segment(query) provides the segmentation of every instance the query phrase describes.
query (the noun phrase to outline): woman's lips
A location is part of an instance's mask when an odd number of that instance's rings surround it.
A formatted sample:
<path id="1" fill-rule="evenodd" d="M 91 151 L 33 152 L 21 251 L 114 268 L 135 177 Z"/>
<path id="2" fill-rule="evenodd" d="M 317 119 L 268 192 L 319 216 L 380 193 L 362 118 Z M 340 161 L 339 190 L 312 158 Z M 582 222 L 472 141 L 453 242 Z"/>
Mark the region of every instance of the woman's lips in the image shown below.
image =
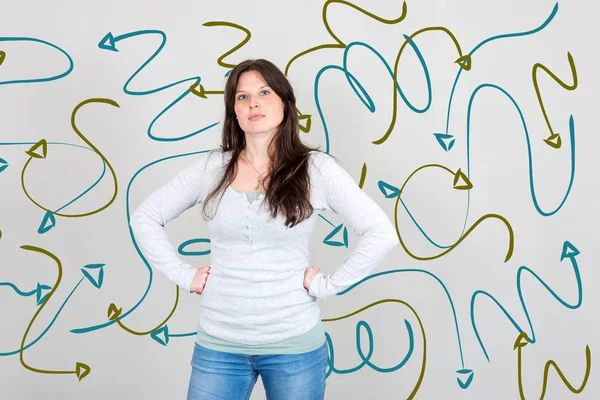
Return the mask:
<path id="1" fill-rule="evenodd" d="M 249 120 L 254 121 L 256 121 L 261 119 L 265 116 L 263 115 L 257 115 L 250 117 Z"/>

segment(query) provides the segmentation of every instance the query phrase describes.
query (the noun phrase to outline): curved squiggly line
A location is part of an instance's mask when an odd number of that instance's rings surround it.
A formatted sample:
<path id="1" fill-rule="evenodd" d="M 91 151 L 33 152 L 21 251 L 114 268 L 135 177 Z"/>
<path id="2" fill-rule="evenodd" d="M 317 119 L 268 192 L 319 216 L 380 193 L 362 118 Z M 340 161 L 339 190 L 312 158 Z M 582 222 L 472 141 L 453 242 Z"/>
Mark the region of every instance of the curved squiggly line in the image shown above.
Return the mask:
<path id="1" fill-rule="evenodd" d="M 318 113 L 324 128 L 326 143 L 326 152 L 329 153 L 329 135 L 327 125 L 321 107 L 319 99 L 319 84 L 322 74 L 329 69 L 339 70 L 343 72 L 352 89 L 360 100 L 370 112 L 375 112 L 375 105 L 367 92 L 360 83 L 347 68 L 347 58 L 349 50 L 355 46 L 362 46 L 368 49 L 377 55 L 388 71 L 393 79 L 393 71 L 383 56 L 368 44 L 361 42 L 352 42 L 345 49 L 344 54 L 343 67 L 335 65 L 329 65 L 322 68 L 317 74 L 315 78 L 314 89 L 314 97 Z M 418 48 L 414 42 L 410 40 L 410 44 L 418 58 L 423 68 L 425 75 L 428 88 L 428 103 L 424 109 L 420 110 L 416 109 L 408 100 L 403 93 L 399 84 L 395 81 L 395 86 L 403 99 L 408 106 L 416 112 L 425 112 L 430 106 L 432 97 L 431 90 L 431 84 L 427 66 Z M 361 93 L 357 90 L 357 86 L 360 91 Z"/>
<path id="2" fill-rule="evenodd" d="M 121 321 L 139 307 L 146 297 L 152 284 L 153 274 L 152 268 L 142 253 L 138 246 L 131 228 L 129 225 L 131 212 L 129 203 L 131 186 L 140 173 L 153 165 L 172 159 L 189 156 L 202 154 L 210 151 L 209 149 L 200 151 L 165 157 L 151 162 L 138 170 L 129 181 L 126 192 L 126 210 L 127 224 L 132 242 L 137 252 L 147 269 L 149 274 L 149 280 L 146 289 L 138 302 L 127 311 L 119 315 Z M 105 328 L 115 323 L 115 320 L 111 320 L 106 322 L 88 327 L 73 329 L 70 332 L 77 334 L 82 334 Z"/>
<path id="3" fill-rule="evenodd" d="M 567 84 L 559 78 L 543 64 L 537 62 L 532 69 L 532 79 L 536 93 L 537 98 L 546 123 L 550 132 L 550 136 L 545 141 L 549 146 L 556 148 L 561 148 L 561 142 L 560 135 L 555 133 L 553 130 L 545 109 L 539 87 L 537 77 L 537 70 L 541 69 L 547 73 L 552 79 L 565 89 L 571 91 L 576 89 L 578 85 L 577 74 L 573 59 L 569 51 L 567 54 L 568 60 L 572 75 L 573 82 L 572 86 Z M 557 141 L 555 145 L 552 141 L 555 137 Z"/>
<path id="4" fill-rule="evenodd" d="M 123 91 L 127 94 L 132 95 L 147 95 L 155 93 L 183 83 L 187 83 L 185 91 L 164 109 L 153 119 L 148 128 L 147 134 L 153 140 L 166 142 L 183 140 L 196 135 L 218 124 L 218 122 L 208 125 L 194 132 L 175 138 L 160 138 L 152 134 L 152 127 L 161 117 L 181 100 L 190 94 L 189 88 L 192 81 L 191 87 L 199 84 L 201 80 L 200 76 L 185 79 L 153 89 L 145 91 L 134 91 L 127 89 L 130 83 L 164 48 L 166 41 L 166 37 L 165 33 L 159 30 L 142 30 L 121 35 L 114 37 L 110 34 L 105 37 L 99 46 L 102 48 L 108 48 L 112 50 L 117 51 L 114 45 L 119 41 L 133 37 L 144 35 L 158 34 L 161 38 L 161 43 L 158 48 L 134 73 L 126 82 L 123 87 Z M 103 44 L 106 39 L 111 42 L 110 46 Z"/>
<path id="5" fill-rule="evenodd" d="M 574 181 L 576 157 L 575 148 L 575 134 L 574 121 L 571 115 L 569 120 L 571 152 L 571 172 L 568 187 L 562 200 L 558 206 L 553 210 L 547 212 L 541 209 L 535 191 L 533 172 L 531 145 L 527 126 L 522 111 L 513 97 L 505 89 L 493 84 L 480 84 L 473 92 L 468 103 L 467 116 L 467 177 L 471 178 L 470 159 L 471 161 L 470 150 L 471 116 L 472 106 L 477 93 L 484 88 L 490 88 L 498 90 L 507 97 L 508 97 L 517 110 L 524 130 L 527 147 L 528 157 L 529 181 L 530 191 L 534 205 L 538 213 L 544 216 L 551 216 L 560 210 L 566 201 L 570 193 Z M 435 246 L 441 248 L 447 248 L 451 246 L 441 246 L 434 242 L 422 229 L 412 215 L 404 203 L 402 203 L 404 207 L 411 219 L 427 240 Z M 467 204 L 462 231 L 459 237 L 463 236 L 466 229 L 470 207 L 471 193 L 469 189 L 467 196 Z"/>
<path id="6" fill-rule="evenodd" d="M 53 213 L 58 212 L 72 204 L 81 198 L 89 192 L 100 183 L 105 175 L 106 171 L 106 163 L 101 158 L 103 165 L 103 170 L 100 176 L 92 185 L 87 188 L 80 194 L 70 201 L 62 206 L 56 209 Z M 71 146 L 80 148 L 91 151 L 97 155 L 97 153 L 92 149 L 88 147 L 83 146 L 69 143 L 59 142 L 47 142 L 48 145 L 58 145 Z M 11 145 L 35 145 L 37 142 L 0 142 L 0 146 Z"/>
<path id="7" fill-rule="evenodd" d="M 402 9 L 402 14 L 397 18 L 391 20 L 389 19 L 385 19 L 369 12 L 351 3 L 341 0 L 327 0 L 323 6 L 322 17 L 323 22 L 326 29 L 330 35 L 336 42 L 336 44 L 325 44 L 316 46 L 308 49 L 293 56 L 288 62 L 284 70 L 284 73 L 287 78 L 291 64 L 299 58 L 312 52 L 322 49 L 330 48 L 331 49 L 342 48 L 347 47 L 332 31 L 327 20 L 327 8 L 332 3 L 338 3 L 343 4 L 355 9 L 371 18 L 388 25 L 396 24 L 404 20 L 407 14 L 407 7 L 406 2 L 403 2 Z"/>
<path id="8" fill-rule="evenodd" d="M 461 69 L 469 70 L 471 67 L 471 57 L 469 54 L 465 55 L 462 52 L 459 42 L 451 31 L 444 27 L 432 27 L 422 28 L 408 37 L 401 46 L 398 52 L 394 66 L 394 74 L 393 78 L 394 84 L 394 92 L 392 114 L 392 120 L 388 129 L 384 135 L 379 139 L 372 142 L 374 144 L 379 145 L 384 143 L 390 135 L 395 125 L 397 114 L 397 92 L 395 87 L 398 77 L 398 69 L 401 56 L 407 44 L 411 42 L 419 35 L 426 32 L 435 31 L 439 31 L 443 32 L 448 36 L 449 36 L 458 52 L 459 57 L 454 63 L 458 63 Z"/>
<path id="9" fill-rule="evenodd" d="M 0 85 L 16 84 L 25 83 L 30 83 L 47 82 L 60 79 L 68 75 L 72 72 L 74 64 L 72 59 L 68 53 L 59 47 L 49 42 L 40 39 L 24 37 L 13 37 L 9 38 L 5 37 L 0 37 L 0 42 L 8 42 L 23 41 L 39 43 L 46 45 L 58 50 L 67 57 L 69 64 L 69 68 L 64 72 L 60 74 L 47 78 L 25 79 L 5 81 L 0 81 Z"/>
<path id="10" fill-rule="evenodd" d="M 121 309 L 117 309 L 116 305 L 113 303 L 110 304 L 108 311 L 109 319 L 113 320 L 114 319 L 119 326 L 128 333 L 139 336 L 143 336 L 148 335 L 155 331 L 159 329 L 168 322 L 168 321 L 173 315 L 177 307 L 179 299 L 179 287 L 175 286 L 176 293 L 175 300 L 174 304 L 172 309 L 166 318 L 157 326 L 147 331 L 137 331 L 130 328 L 124 325 L 121 321 L 119 317 L 121 313 Z"/>
<path id="11" fill-rule="evenodd" d="M 330 69 L 339 70 L 349 75 L 351 79 L 353 79 L 369 100 L 370 102 L 370 97 L 361 85 L 352 74 L 344 70 L 343 68 L 336 65 L 329 65 L 322 68 L 317 74 L 315 78 L 314 93 L 317 110 L 323 124 L 325 133 L 325 152 L 328 153 L 330 152 L 330 148 L 329 137 L 327 126 L 323 115 L 318 97 L 318 87 L 320 78 L 323 73 Z"/>
<path id="12" fill-rule="evenodd" d="M 425 274 L 425 275 L 433 278 L 442 288 L 450 305 L 456 332 L 458 346 L 461 365 L 461 369 L 465 369 L 465 365 L 462 348 L 462 342 L 460 332 L 459 325 L 453 300 L 445 284 L 434 274 L 428 271 L 421 269 L 394 269 L 373 274 L 366 277 L 337 294 L 338 297 L 344 295 L 365 282 L 371 279 L 390 274 L 403 273 L 414 273 Z"/>
<path id="13" fill-rule="evenodd" d="M 586 367 L 584 377 L 581 385 L 579 388 L 575 388 L 567 379 L 557 364 L 554 360 L 548 360 L 545 365 L 544 369 L 543 378 L 542 391 L 540 396 L 540 400 L 544 400 L 546 392 L 550 367 L 554 368 L 565 386 L 574 394 L 580 394 L 584 389 L 588 381 L 591 370 L 591 352 L 589 346 L 586 344 Z M 515 343 L 514 349 L 517 349 L 518 356 L 518 381 L 519 393 L 522 400 L 525 400 L 522 381 L 522 348 L 526 346 L 529 339 L 528 338 L 526 333 L 522 332 Z M 525 341 L 521 341 L 522 338 Z"/>
<path id="14" fill-rule="evenodd" d="M 561 263 L 564 258 L 569 258 L 571 262 L 577 284 L 578 292 L 578 300 L 574 305 L 566 302 L 557 294 L 532 270 L 526 266 L 522 266 L 517 270 L 516 282 L 517 290 L 521 306 L 526 317 L 531 333 L 530 343 L 536 343 L 534 328 L 529 315 L 523 296 L 521 281 L 521 276 L 523 272 L 527 272 L 541 283 L 541 284 L 560 304 L 569 309 L 577 309 L 582 304 L 582 283 L 577 262 L 575 257 L 580 253 L 572 244 L 566 241 L 563 246 L 563 254 L 561 257 Z M 475 318 L 475 303 L 478 295 L 484 295 L 489 298 L 495 303 L 508 319 L 518 332 L 525 332 L 508 312 L 494 296 L 483 290 L 476 290 L 471 298 L 471 303 L 470 307 L 471 321 L 474 332 L 488 362 L 491 362 L 476 325 Z M 568 249 L 575 251 L 572 255 L 568 253 Z"/>
<path id="15" fill-rule="evenodd" d="M 23 291 L 19 289 L 16 285 L 10 282 L 0 282 L 0 287 L 5 286 L 9 287 L 15 291 L 19 296 L 24 297 L 29 297 L 34 295 L 37 293 L 37 289 L 32 290 L 28 292 Z"/>
<path id="16" fill-rule="evenodd" d="M 404 320 L 409 339 L 409 348 L 404 358 L 395 366 L 388 368 L 381 368 L 373 364 L 370 360 L 373 354 L 373 340 L 372 331 L 369 324 L 364 321 L 358 321 L 356 328 L 356 340 L 357 350 L 362 360 L 360 364 L 355 367 L 343 370 L 335 368 L 334 365 L 333 356 L 331 356 L 330 364 L 331 368 L 330 372 L 334 372 L 338 374 L 346 374 L 355 372 L 367 365 L 378 372 L 385 373 L 396 371 L 406 364 L 406 363 L 411 357 L 414 350 L 414 338 L 411 324 L 406 319 Z M 369 341 L 369 350 L 368 355 L 365 356 L 362 350 L 361 339 L 361 327 L 366 330 Z M 330 319 L 323 322 L 330 322 L 335 319 Z M 331 348 L 331 353 L 333 353 L 333 348 Z"/>
<path id="17" fill-rule="evenodd" d="M 23 351 L 26 350 L 34 345 L 45 336 L 45 335 L 51 328 L 59 316 L 71 297 L 73 295 L 85 278 L 81 278 L 80 280 L 74 287 L 58 309 L 54 316 L 51 320 L 46 328 L 39 334 L 37 338 L 26 345 L 22 349 Z M 18 354 L 20 351 L 20 349 L 15 349 L 17 350 L 6 352 L 0 352 L 0 357 L 5 356 L 10 356 Z M 48 295 L 44 296 L 47 300 Z"/>
<path id="18" fill-rule="evenodd" d="M 414 217 L 407 206 L 404 202 L 400 196 L 398 199 L 402 205 L 407 214 L 413 223 L 424 237 L 429 242 L 436 247 L 442 249 L 448 249 L 457 243 L 455 242 L 450 245 L 440 245 L 429 236 L 420 225 Z M 466 228 L 466 220 L 464 225 L 460 236 L 463 236 Z M 471 190 L 467 190 L 469 194 Z"/>
<path id="19" fill-rule="evenodd" d="M 341 0 L 327 0 L 323 6 L 322 17 L 323 23 L 330 36 L 335 40 L 336 44 L 323 44 L 308 49 L 293 56 L 288 62 L 284 70 L 284 74 L 287 78 L 292 63 L 301 57 L 315 51 L 325 49 L 339 49 L 347 47 L 332 31 L 327 20 L 327 12 L 328 6 L 332 3 L 338 3 L 349 6 L 375 20 L 382 23 L 390 25 L 396 24 L 404 20 L 407 14 L 407 7 L 406 2 L 403 2 L 402 9 L 402 14 L 397 18 L 391 20 L 382 18 L 363 9 L 351 3 Z M 300 125 L 300 129 L 305 132 L 309 132 L 311 123 L 311 115 L 303 114 L 297 106 L 296 108 L 297 112 L 301 120 L 307 120 L 306 126 Z"/>
<path id="20" fill-rule="evenodd" d="M 38 316 L 46 305 L 57 289 L 61 282 L 62 276 L 62 265 L 59 259 L 55 255 L 44 249 L 29 245 L 24 245 L 20 247 L 26 251 L 31 251 L 43 254 L 53 259 L 56 264 L 58 269 L 58 273 L 56 282 L 52 289 L 35 313 L 26 329 L 21 342 L 19 354 L 21 364 L 27 369 L 33 372 L 44 374 L 75 374 L 80 381 L 88 375 L 90 371 L 90 367 L 85 364 L 78 362 L 76 364 L 75 371 L 61 371 L 45 370 L 33 367 L 32 367 L 25 362 L 23 355 L 25 342 L 28 334 L 33 324 Z"/>
<path id="21" fill-rule="evenodd" d="M 464 240 L 465 240 L 476 227 L 485 220 L 491 218 L 498 219 L 503 222 L 507 229 L 509 234 L 509 244 L 506 256 L 504 261 L 507 262 L 512 257 L 514 246 L 514 235 L 513 230 L 510 224 L 503 216 L 496 214 L 487 214 L 478 219 L 457 242 L 442 252 L 434 256 L 424 257 L 414 255 L 406 246 L 403 241 L 398 225 L 398 204 L 401 196 L 406 185 L 417 172 L 425 168 L 437 167 L 445 170 L 453 175 L 457 175 L 455 173 L 446 167 L 438 164 L 429 164 L 420 167 L 411 173 L 402 186 L 398 194 L 394 214 L 394 219 L 396 231 L 401 245 L 408 255 L 417 260 L 432 260 L 441 257 L 454 249 Z"/>
<path id="22" fill-rule="evenodd" d="M 243 41 L 217 59 L 217 64 L 225 68 L 234 68 L 236 64 L 228 64 L 223 61 L 224 58 L 232 54 L 246 44 L 251 39 L 251 32 L 246 28 L 240 25 L 225 21 L 210 21 L 202 24 L 209 27 L 216 26 L 228 26 L 243 31 L 246 35 Z M 207 98 L 207 95 L 220 94 L 224 94 L 224 90 L 205 90 L 204 86 L 198 83 L 190 86 L 190 91 L 201 98 Z M 226 75 L 227 76 L 229 74 L 230 70 Z"/>
<path id="23" fill-rule="evenodd" d="M 251 32 L 246 28 L 240 25 L 231 22 L 223 21 L 210 21 L 203 24 L 203 26 L 211 27 L 216 26 L 226 26 L 234 28 L 243 31 L 246 35 L 242 42 L 241 42 L 230 50 L 219 57 L 217 63 L 221 66 L 225 68 L 233 68 L 237 65 L 233 64 L 227 64 L 223 61 L 225 57 L 229 56 L 242 47 L 250 40 L 251 36 Z"/>
<path id="24" fill-rule="evenodd" d="M 471 50 L 468 54 L 472 56 L 478 49 L 482 47 L 487 43 L 497 40 L 507 38 L 511 38 L 531 35 L 541 31 L 552 21 L 556 14 L 558 10 L 558 3 L 556 3 L 551 13 L 547 19 L 538 27 L 528 31 L 513 33 L 498 35 L 485 39 Z M 446 123 L 445 130 L 448 134 L 450 117 L 450 113 L 452 102 L 458 81 L 462 73 L 462 68 L 459 68 L 454 82 L 451 91 L 448 104 Z"/>
<path id="25" fill-rule="evenodd" d="M 24 166 L 21 173 L 21 185 L 25 194 L 32 203 L 49 213 L 63 217 L 83 217 L 95 214 L 101 212 L 112 204 L 116 198 L 118 191 L 118 184 L 115 172 L 110 163 L 106 158 L 78 129 L 75 123 L 75 117 L 80 108 L 89 103 L 105 103 L 115 107 L 119 107 L 118 103 L 110 99 L 100 98 L 93 98 L 85 100 L 76 106 L 72 113 L 71 120 L 72 127 L 77 135 L 96 153 L 101 157 L 103 161 L 108 167 L 113 177 L 114 191 L 112 198 L 103 206 L 90 212 L 77 214 L 67 214 L 56 212 L 44 207 L 33 199 L 26 189 L 24 176 L 27 168 L 33 157 L 29 157 Z"/>
<path id="26" fill-rule="evenodd" d="M 468 54 L 472 56 L 477 50 L 487 43 L 499 39 L 530 35 L 538 32 L 545 28 L 555 16 L 558 9 L 558 2 L 554 8 L 551 14 L 541 26 L 529 31 L 494 36 L 484 40 L 480 43 L 470 52 Z M 453 245 L 442 245 L 433 240 L 422 228 L 418 223 L 402 200 L 401 198 L 400 200 L 409 217 L 427 241 L 429 242 L 437 248 L 446 249 Z M 450 112 L 453 96 L 460 77 L 464 69 L 459 67 L 457 75 L 453 84 L 449 100 L 446 122 L 445 132 L 448 134 L 449 128 Z M 459 236 L 459 238 L 463 236 L 467 227 L 468 215 L 470 207 L 470 191 L 468 191 L 468 197 L 466 214 L 462 230 Z M 574 136 L 571 136 L 571 141 L 573 144 Z M 571 156 L 574 158 L 574 148 Z M 535 203 L 537 208 L 537 202 L 534 198 Z"/>
<path id="27" fill-rule="evenodd" d="M 524 130 L 526 140 L 528 157 L 529 181 L 530 191 L 534 205 L 538 213 L 543 216 L 551 216 L 560 210 L 566 201 L 570 193 L 574 181 L 576 157 L 575 154 L 575 134 L 574 121 L 572 115 L 569 120 L 571 149 L 571 172 L 569 180 L 569 185 L 561 202 L 554 210 L 547 212 L 542 210 L 537 200 L 534 184 L 531 146 L 527 126 L 522 112 L 515 100 L 508 92 L 499 86 L 492 84 L 480 84 L 474 91 L 469 101 L 467 115 L 467 176 L 470 177 L 470 132 L 471 112 L 472 104 L 477 93 L 482 89 L 487 87 L 495 89 L 499 91 L 507 97 L 508 97 L 517 110 Z M 470 191 L 469 193 L 467 211 L 467 219 L 470 200 Z"/>
<path id="28" fill-rule="evenodd" d="M 422 54 L 414 42 L 412 41 L 409 43 L 414 51 L 420 63 L 424 73 L 427 87 L 427 94 L 428 98 L 426 106 L 420 110 L 410 102 L 403 92 L 399 83 L 395 81 L 396 90 L 404 102 L 413 112 L 420 113 L 426 112 L 430 108 L 432 101 L 432 94 L 431 81 L 428 69 L 426 63 Z M 371 46 L 362 42 L 353 42 L 348 45 L 344 51 L 343 64 L 343 70 L 347 72 L 348 70 L 347 61 L 348 53 L 352 47 L 357 46 L 365 47 L 375 54 L 386 68 L 391 78 L 394 79 L 394 72 L 382 55 Z M 374 112 L 375 108 L 371 100 L 369 105 L 360 97 L 360 93 L 356 90 L 352 81 L 349 77 L 348 73 L 346 73 L 346 78 L 351 87 L 357 96 L 370 111 Z M 404 34 L 405 39 L 409 37 Z"/>
<path id="29" fill-rule="evenodd" d="M 363 361 L 358 367 L 345 371 L 335 369 L 334 365 L 335 355 L 332 341 L 330 336 L 326 332 L 326 339 L 329 348 L 329 352 L 327 377 L 333 372 L 340 374 L 350 373 L 361 368 L 367 364 L 379 372 L 391 372 L 401 368 L 407 362 L 411 355 L 414 347 L 414 340 L 412 334 L 412 330 L 407 320 L 405 320 L 405 324 L 409 333 L 410 346 L 409 351 L 405 357 L 399 364 L 392 368 L 384 369 L 377 367 L 368 361 L 372 354 L 373 350 L 373 343 L 372 334 L 368 324 L 362 321 L 357 325 L 356 334 L 356 343 L 357 349 Z M 419 316 L 411 305 L 399 299 L 383 299 L 368 305 L 358 310 L 344 316 L 335 318 L 321 319 L 324 323 L 336 321 L 348 318 L 379 304 L 391 302 L 401 304 L 409 308 L 417 320 L 421 331 L 423 342 L 423 354 L 420 375 L 407 400 L 413 399 L 422 384 L 426 368 L 427 348 L 427 343 L 425 331 L 421 320 Z M 360 331 L 361 325 L 366 327 L 369 339 L 369 355 L 365 357 L 361 350 Z M 349 287 L 345 292 L 350 291 Z"/>
<path id="30" fill-rule="evenodd" d="M 188 251 L 184 249 L 188 246 L 197 243 L 206 243 L 210 244 L 210 239 L 206 238 L 199 238 L 197 239 L 192 239 L 185 241 L 179 245 L 178 249 L 178 253 L 183 256 L 201 256 L 208 255 L 211 253 L 210 246 L 208 250 L 200 251 Z"/>

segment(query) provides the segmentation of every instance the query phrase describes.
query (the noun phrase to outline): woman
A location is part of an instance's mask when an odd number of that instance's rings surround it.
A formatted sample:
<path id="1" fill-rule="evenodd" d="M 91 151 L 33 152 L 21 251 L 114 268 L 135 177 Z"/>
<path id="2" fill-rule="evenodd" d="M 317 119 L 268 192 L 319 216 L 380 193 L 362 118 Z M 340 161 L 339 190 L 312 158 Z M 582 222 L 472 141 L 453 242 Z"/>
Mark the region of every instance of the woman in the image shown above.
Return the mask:
<path id="1" fill-rule="evenodd" d="M 327 299 L 362 279 L 385 258 L 398 243 L 393 226 L 381 208 L 361 190 L 353 179 L 331 156 L 305 146 L 300 139 L 293 89 L 284 74 L 271 62 L 259 59 L 243 61 L 231 71 L 224 91 L 225 113 L 221 148 L 201 154 L 195 162 L 145 200 L 131 217 L 131 225 L 138 245 L 150 264 L 186 291 L 200 295 L 200 310 L 187 399 L 248 399 L 258 376 L 262 379 L 268 399 L 303 400 L 323 399 L 327 364 L 327 347 L 317 299 Z M 331 275 L 322 274 L 317 266 L 309 266 L 309 241 L 318 213 L 329 209 L 340 215 L 360 237 L 358 245 L 341 266 Z M 181 261 L 162 227 L 187 209 L 199 204 L 210 231 L 211 245 L 211 265 L 195 268 Z"/>

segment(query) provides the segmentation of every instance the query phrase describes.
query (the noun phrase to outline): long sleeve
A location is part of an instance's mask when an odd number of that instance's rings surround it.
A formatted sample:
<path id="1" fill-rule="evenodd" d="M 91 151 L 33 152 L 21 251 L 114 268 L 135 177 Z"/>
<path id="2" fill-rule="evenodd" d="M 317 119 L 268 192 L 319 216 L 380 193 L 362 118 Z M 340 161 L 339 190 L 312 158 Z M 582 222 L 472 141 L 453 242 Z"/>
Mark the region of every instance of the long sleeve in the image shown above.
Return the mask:
<path id="1" fill-rule="evenodd" d="M 181 261 L 176 250 L 165 233 L 164 226 L 170 221 L 176 218 L 186 210 L 202 202 L 207 193 L 211 178 L 206 170 L 210 153 L 201 153 L 198 159 L 157 190 L 144 200 L 131 216 L 130 225 L 139 249 L 152 267 L 157 269 L 163 273 L 173 282 L 187 292 L 190 292 L 190 285 L 197 269 Z"/>
<path id="2" fill-rule="evenodd" d="M 309 288 L 309 294 L 320 299 L 327 299 L 356 283 L 365 277 L 386 258 L 393 248 L 399 244 L 395 229 L 388 217 L 378 204 L 363 191 L 359 187 L 353 178 L 330 156 L 323 154 L 318 154 L 314 159 L 322 175 L 327 208 L 341 216 L 346 224 L 360 237 L 359 242 L 355 248 L 346 258 L 342 265 L 331 275 L 320 273 L 315 276 Z"/>

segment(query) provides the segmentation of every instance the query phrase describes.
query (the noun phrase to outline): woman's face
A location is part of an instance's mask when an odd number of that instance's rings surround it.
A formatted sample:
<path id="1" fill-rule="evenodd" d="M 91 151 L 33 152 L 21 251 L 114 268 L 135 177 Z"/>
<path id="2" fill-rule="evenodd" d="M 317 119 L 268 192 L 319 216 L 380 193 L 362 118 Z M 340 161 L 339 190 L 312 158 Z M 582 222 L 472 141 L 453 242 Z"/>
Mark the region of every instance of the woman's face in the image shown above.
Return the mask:
<path id="1" fill-rule="evenodd" d="M 254 134 L 271 136 L 275 134 L 283 119 L 284 111 L 284 107 L 282 99 L 267 84 L 260 73 L 256 71 L 246 71 L 240 75 L 236 90 L 234 108 L 238 123 L 243 131 L 247 134 Z"/>

